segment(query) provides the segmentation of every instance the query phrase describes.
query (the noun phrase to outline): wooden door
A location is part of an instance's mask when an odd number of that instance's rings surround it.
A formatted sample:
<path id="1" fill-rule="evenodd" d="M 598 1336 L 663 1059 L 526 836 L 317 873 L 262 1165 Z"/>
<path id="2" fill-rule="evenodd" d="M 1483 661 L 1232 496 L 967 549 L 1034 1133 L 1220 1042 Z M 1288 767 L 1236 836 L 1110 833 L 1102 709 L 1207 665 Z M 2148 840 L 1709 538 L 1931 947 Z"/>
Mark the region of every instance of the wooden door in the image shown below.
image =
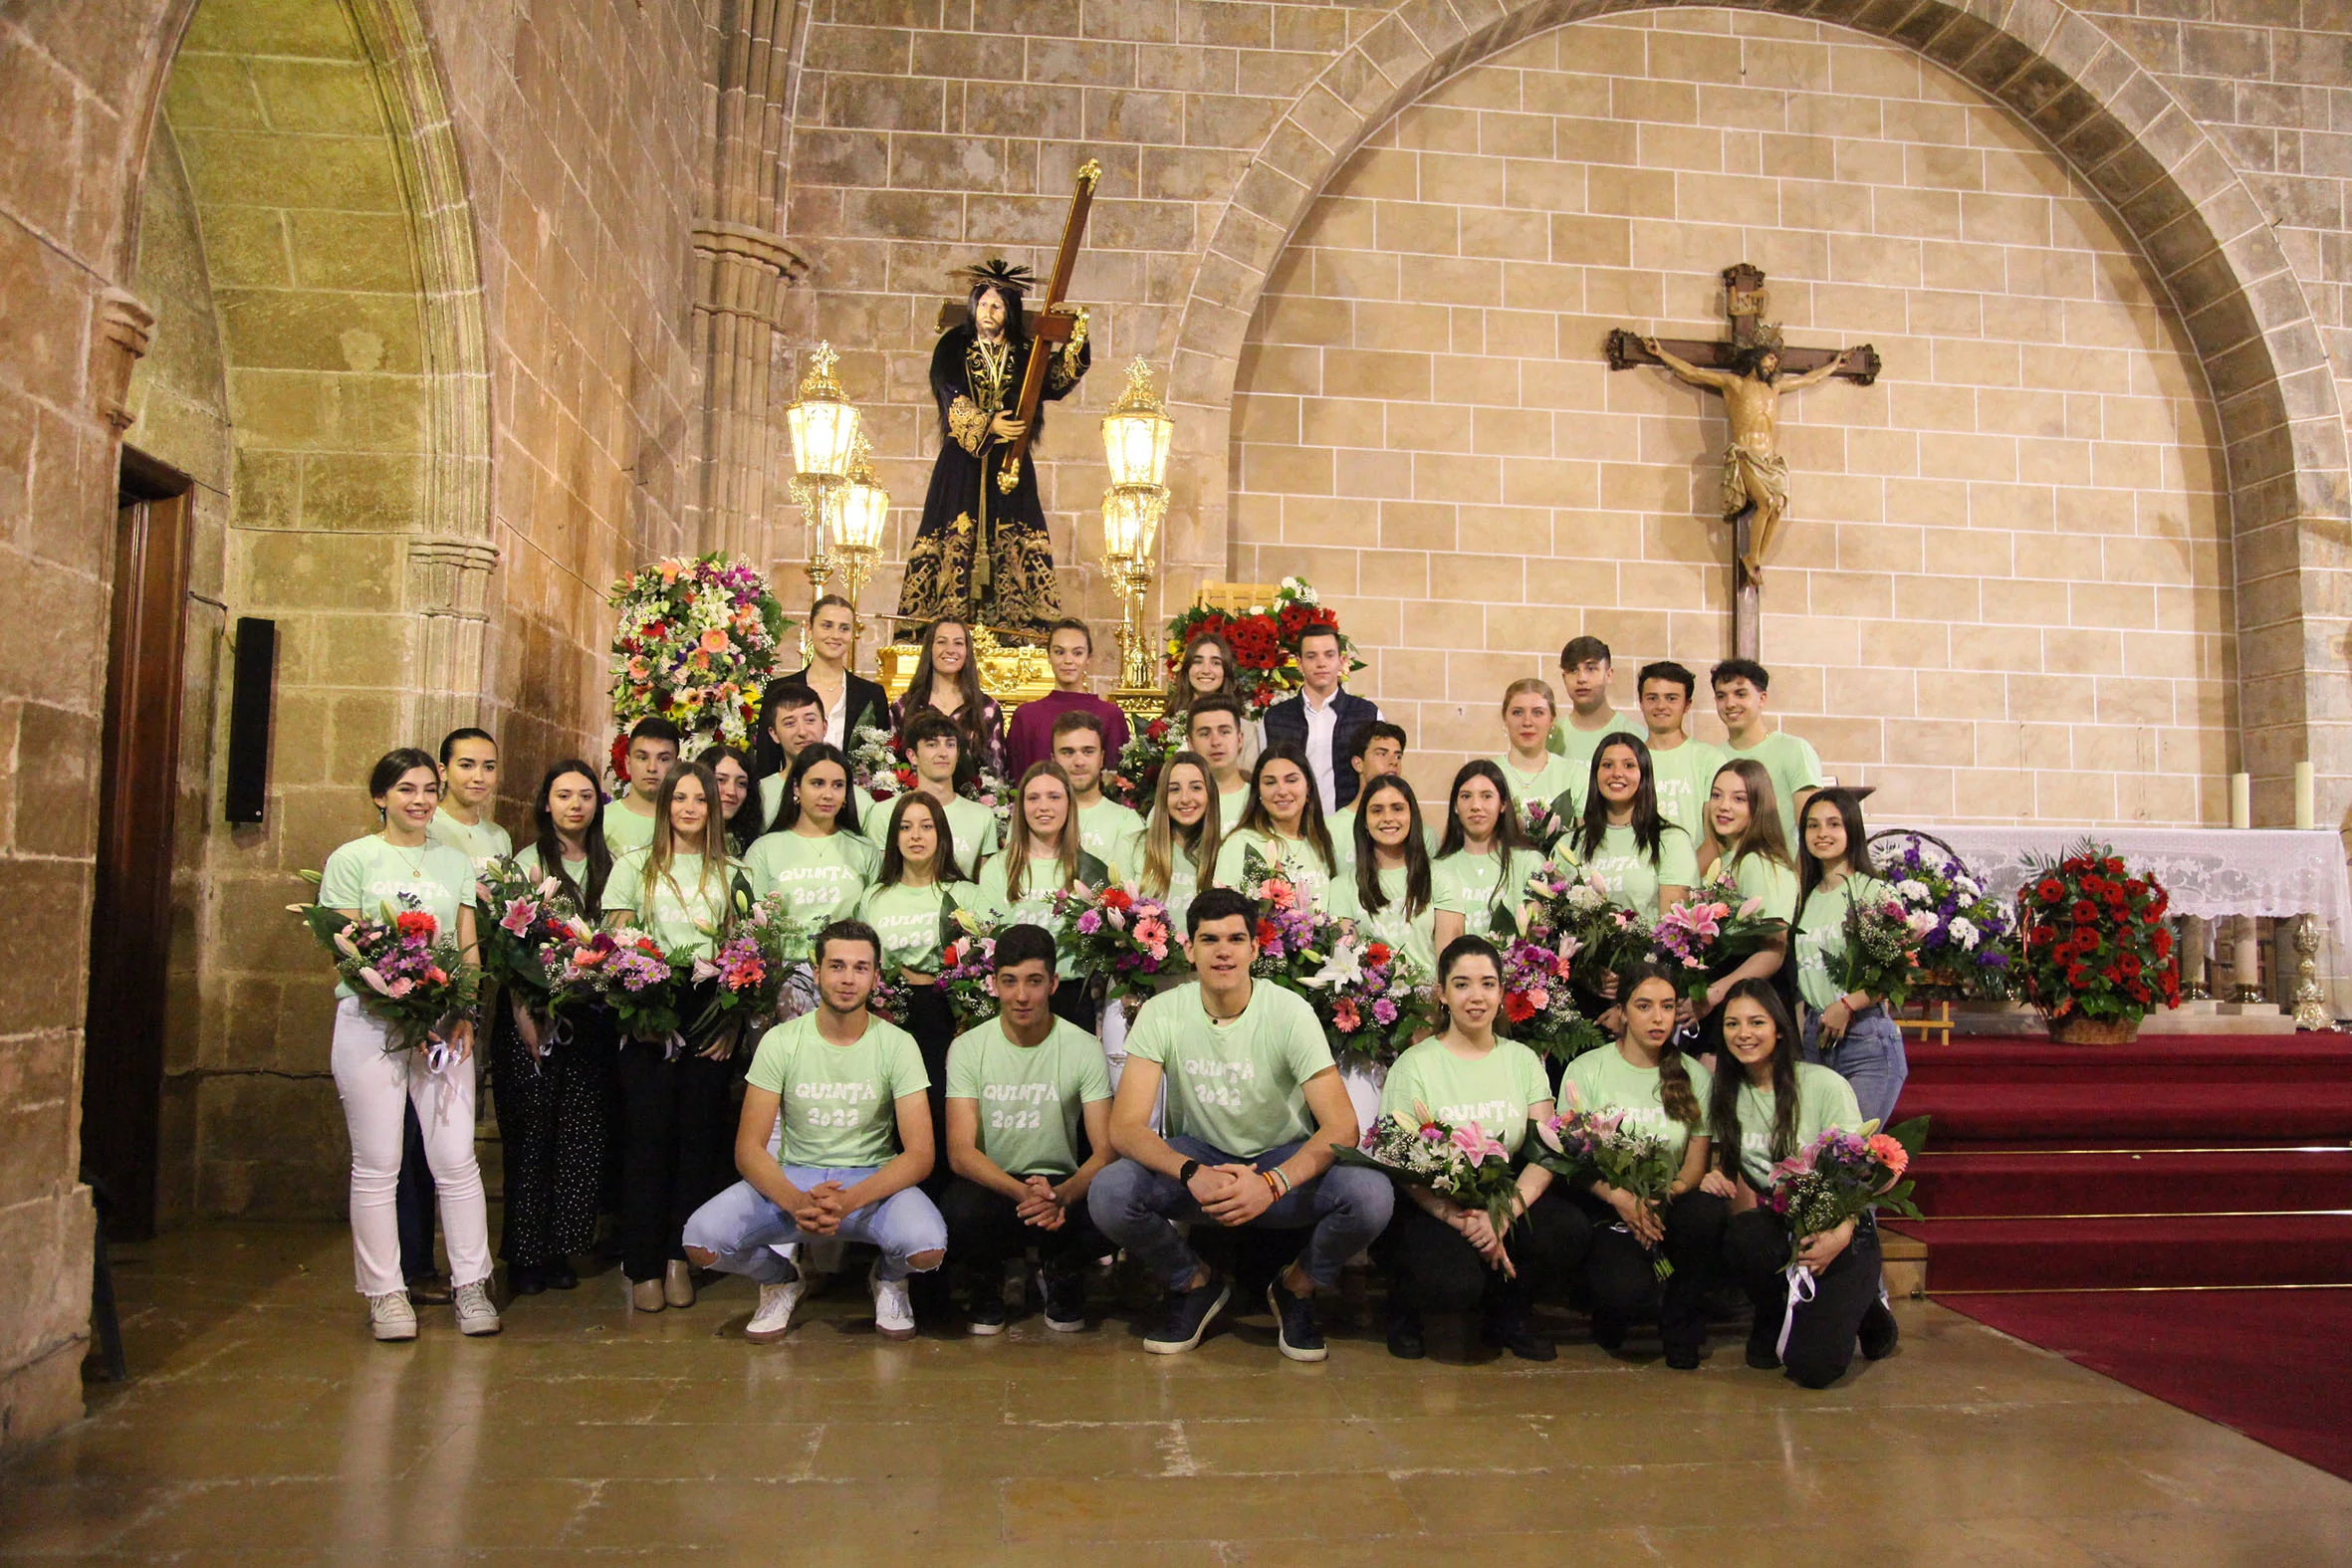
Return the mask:
<path id="1" fill-rule="evenodd" d="M 90 965 L 82 1138 L 84 1169 L 111 1201 L 109 1235 L 128 1239 L 150 1235 L 154 1230 L 164 1042 L 188 560 L 188 480 L 125 448 L 117 528 Z"/>

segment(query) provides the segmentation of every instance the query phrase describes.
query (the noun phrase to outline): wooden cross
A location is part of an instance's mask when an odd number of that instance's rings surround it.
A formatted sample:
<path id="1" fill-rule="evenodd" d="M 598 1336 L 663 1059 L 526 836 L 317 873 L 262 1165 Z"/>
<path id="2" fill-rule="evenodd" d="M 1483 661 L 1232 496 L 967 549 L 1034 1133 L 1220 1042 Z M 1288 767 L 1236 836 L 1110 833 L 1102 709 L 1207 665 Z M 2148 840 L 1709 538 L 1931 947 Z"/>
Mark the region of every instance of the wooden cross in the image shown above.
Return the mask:
<path id="1" fill-rule="evenodd" d="M 1790 389 L 1826 375 L 1867 386 L 1876 380 L 1882 361 L 1869 343 L 1842 352 L 1844 362 L 1833 369 L 1841 350 L 1787 346 L 1779 342 L 1777 329 L 1764 321 L 1769 299 L 1761 270 L 1743 262 L 1722 272 L 1732 336 L 1729 340 L 1647 339 L 1664 353 L 1652 353 L 1642 335 L 1621 329 L 1609 332 L 1604 348 L 1611 370 L 1658 364 L 1688 381 L 1697 373 L 1711 389 L 1725 394 L 1736 445 L 1743 439 L 1743 419 L 1761 426 L 1762 438 L 1776 450 L 1776 391 L 1785 375 Z M 1751 545 L 1751 527 L 1758 511 L 1754 500 L 1728 519 L 1734 523 L 1734 654 L 1748 659 L 1761 657 L 1760 560 Z M 1778 370 L 1768 385 L 1750 372 L 1753 355 L 1767 347 L 1778 356 Z M 1724 380 L 1747 376 L 1746 386 Z M 1743 407 L 1742 399 L 1762 409 Z"/>

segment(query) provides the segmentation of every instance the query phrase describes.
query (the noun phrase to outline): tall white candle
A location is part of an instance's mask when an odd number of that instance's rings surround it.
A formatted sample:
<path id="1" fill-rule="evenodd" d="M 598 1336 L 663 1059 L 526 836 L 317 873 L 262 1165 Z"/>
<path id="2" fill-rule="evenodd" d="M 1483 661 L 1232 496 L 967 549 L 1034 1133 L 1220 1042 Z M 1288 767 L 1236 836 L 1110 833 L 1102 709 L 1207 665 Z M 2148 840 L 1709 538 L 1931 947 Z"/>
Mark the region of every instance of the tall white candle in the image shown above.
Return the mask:
<path id="1" fill-rule="evenodd" d="M 2294 825 L 2299 829 L 2308 829 L 2316 826 L 2315 784 L 2314 764 L 2306 760 L 2295 764 L 2294 784 L 2295 790 Z"/>
<path id="2" fill-rule="evenodd" d="M 2243 830 L 2250 828 L 2250 775 L 2239 771 L 2231 777 L 2231 824 L 2234 829 Z"/>

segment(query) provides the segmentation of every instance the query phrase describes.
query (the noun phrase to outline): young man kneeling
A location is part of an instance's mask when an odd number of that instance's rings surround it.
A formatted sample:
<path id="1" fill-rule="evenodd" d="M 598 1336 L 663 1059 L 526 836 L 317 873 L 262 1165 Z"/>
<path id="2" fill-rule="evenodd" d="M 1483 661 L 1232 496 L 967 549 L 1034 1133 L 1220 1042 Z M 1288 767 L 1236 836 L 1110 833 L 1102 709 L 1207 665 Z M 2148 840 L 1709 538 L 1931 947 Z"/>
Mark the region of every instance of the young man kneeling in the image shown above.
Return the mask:
<path id="1" fill-rule="evenodd" d="M 1163 1319 L 1144 1340 L 1146 1350 L 1166 1355 L 1194 1348 L 1231 1294 L 1177 1231 L 1175 1221 L 1308 1232 L 1305 1247 L 1268 1289 L 1283 1355 L 1297 1361 L 1321 1361 L 1327 1353 L 1312 1311 L 1312 1292 L 1335 1287 L 1343 1264 L 1381 1233 L 1391 1215 L 1394 1189 L 1380 1172 L 1334 1165 L 1333 1148 L 1358 1139 L 1356 1118 L 1312 1009 L 1305 1001 L 1279 986 L 1253 984 L 1256 907 L 1237 891 L 1211 888 L 1196 897 L 1186 915 L 1197 980 L 1146 1002 L 1127 1040 L 1128 1058 L 1111 1111 L 1111 1141 L 1122 1158 L 1095 1180 L 1088 1199 L 1095 1223 L 1168 1287 Z M 1168 1136 L 1153 1132 L 1149 1119 L 1164 1081 Z"/>
<path id="2" fill-rule="evenodd" d="M 697 1265 L 748 1276 L 761 1284 L 759 1305 L 745 1333 L 756 1344 L 784 1338 L 805 1287 L 794 1257 L 803 1238 L 827 1235 L 877 1246 L 881 1253 L 870 1278 L 878 1333 L 903 1340 L 916 1331 L 906 1283 L 909 1272 L 929 1272 L 945 1261 L 946 1232 L 938 1211 L 918 1187 L 935 1160 L 926 1071 L 913 1036 L 867 1011 L 880 964 L 880 941 L 869 925 L 844 919 L 823 927 L 813 945 L 819 1003 L 816 1009 L 766 1031 L 749 1070 L 736 1140 L 736 1165 L 745 1179 L 703 1205 L 683 1228 L 686 1256 Z M 767 1149 L 780 1109 L 785 1120 L 781 1159 Z"/>
<path id="3" fill-rule="evenodd" d="M 1018 923 L 999 933 L 993 955 L 998 1014 L 957 1037 L 949 1049 L 946 1077 L 947 1149 L 954 1178 L 940 1200 L 952 1253 L 972 1277 L 968 1324 L 973 1335 L 999 1335 L 1008 1322 L 1003 1293 L 1004 1264 L 1038 1245 L 1048 1328 L 1064 1333 L 1085 1329 L 1083 1268 L 1113 1250 L 1092 1223 L 1084 1195 L 1112 1158 L 1109 1124 L 1111 1095 L 1103 1049 L 1095 1036 L 1051 1011 L 1056 983 L 1056 940 L 1043 927 Z M 1081 1134 L 1091 1157 L 1080 1160 Z"/>

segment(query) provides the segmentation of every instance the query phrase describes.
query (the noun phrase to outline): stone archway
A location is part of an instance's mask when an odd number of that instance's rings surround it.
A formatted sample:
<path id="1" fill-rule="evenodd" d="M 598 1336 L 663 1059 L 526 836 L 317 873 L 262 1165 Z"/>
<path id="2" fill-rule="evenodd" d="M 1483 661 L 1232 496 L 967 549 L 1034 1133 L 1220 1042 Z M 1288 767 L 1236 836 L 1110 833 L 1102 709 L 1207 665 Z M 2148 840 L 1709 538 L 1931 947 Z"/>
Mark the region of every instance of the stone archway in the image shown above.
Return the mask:
<path id="1" fill-rule="evenodd" d="M 2352 793 L 2352 725 L 2323 717 L 2341 709 L 2330 690 L 2344 678 L 2345 603 L 2352 597 L 2343 534 L 2352 512 L 2342 412 L 2311 310 L 2257 204 L 2216 144 L 2164 88 L 2089 20 L 2052 0 L 2021 0 L 1995 20 L 1942 0 L 1819 0 L 1752 8 L 1848 27 L 1907 45 L 2006 106 L 2055 148 L 2117 215 L 2155 269 L 2193 341 L 2218 409 L 2229 467 L 2241 693 L 2240 765 L 2254 774 L 2258 817 L 2285 820 L 2293 761 L 2310 756 L 2329 784 L 2321 812 L 2332 820 Z M 1201 255 L 1177 334 L 1172 385 L 1193 414 L 1185 429 L 1208 533 L 1221 535 L 1224 460 L 1240 346 L 1271 270 L 1315 197 L 1372 130 L 1456 73 L 1547 28 L 1642 7 L 1577 0 L 1536 0 L 1477 22 L 1443 0 L 1413 0 L 1371 30 L 1319 76 L 1269 133 Z"/>

